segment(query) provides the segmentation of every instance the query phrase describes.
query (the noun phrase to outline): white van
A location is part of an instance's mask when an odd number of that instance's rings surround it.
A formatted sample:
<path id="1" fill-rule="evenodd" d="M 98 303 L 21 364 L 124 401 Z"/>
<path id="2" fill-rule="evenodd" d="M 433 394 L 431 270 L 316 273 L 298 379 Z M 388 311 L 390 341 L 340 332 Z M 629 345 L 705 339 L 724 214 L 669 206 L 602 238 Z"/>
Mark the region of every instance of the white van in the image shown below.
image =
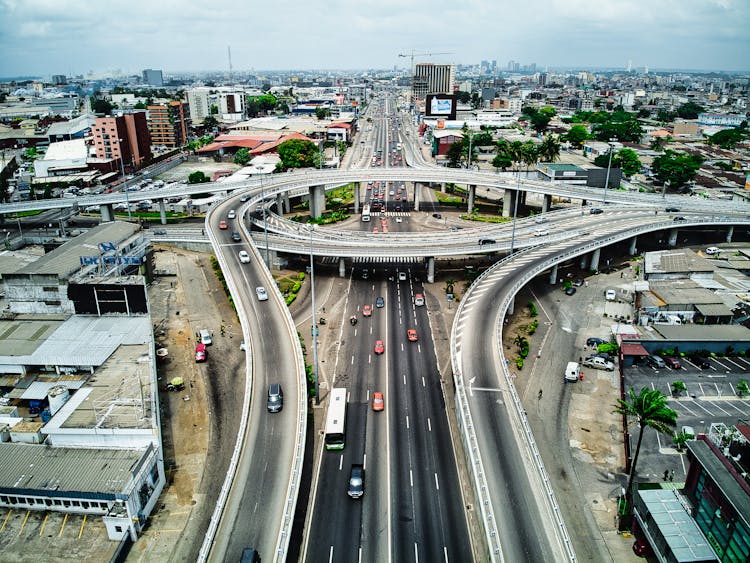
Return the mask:
<path id="1" fill-rule="evenodd" d="M 568 362 L 565 372 L 565 376 L 564 378 L 566 382 L 577 382 L 580 378 L 580 368 L 578 362 Z"/>
<path id="2" fill-rule="evenodd" d="M 211 345 L 212 343 L 212 338 L 210 333 L 209 330 L 205 329 L 201 329 L 199 332 L 200 342 L 201 343 L 205 345 Z"/>

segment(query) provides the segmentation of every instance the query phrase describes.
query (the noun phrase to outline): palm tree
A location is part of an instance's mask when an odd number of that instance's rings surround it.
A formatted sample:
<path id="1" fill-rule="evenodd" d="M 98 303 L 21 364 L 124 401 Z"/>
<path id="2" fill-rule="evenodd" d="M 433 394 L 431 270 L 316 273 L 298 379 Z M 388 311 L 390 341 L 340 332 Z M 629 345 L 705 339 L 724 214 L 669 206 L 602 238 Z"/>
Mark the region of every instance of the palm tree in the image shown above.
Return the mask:
<path id="1" fill-rule="evenodd" d="M 666 404 L 667 397 L 658 390 L 651 390 L 646 387 L 641 388 L 640 394 L 637 395 L 632 387 L 628 390 L 630 401 L 619 399 L 613 412 L 629 417 L 636 418 L 640 428 L 637 444 L 631 467 L 626 493 L 626 498 L 630 498 L 632 485 L 636 472 L 636 468 L 644 430 L 648 426 L 660 432 L 673 436 L 678 414 Z"/>
<path id="2" fill-rule="evenodd" d="M 544 162 L 553 162 L 559 158 L 561 147 L 558 138 L 552 135 L 546 135 L 538 148 L 539 157 Z"/>
<path id="3" fill-rule="evenodd" d="M 528 141 L 523 143 L 521 147 L 521 160 L 526 164 L 527 170 L 527 176 L 530 167 L 537 164 L 539 162 L 540 156 L 539 150 L 536 145 L 533 141 Z"/>
<path id="4" fill-rule="evenodd" d="M 523 148 L 524 144 L 520 141 L 514 141 L 508 144 L 507 143 L 506 152 L 507 156 L 511 159 L 512 162 L 519 163 L 523 160 Z"/>

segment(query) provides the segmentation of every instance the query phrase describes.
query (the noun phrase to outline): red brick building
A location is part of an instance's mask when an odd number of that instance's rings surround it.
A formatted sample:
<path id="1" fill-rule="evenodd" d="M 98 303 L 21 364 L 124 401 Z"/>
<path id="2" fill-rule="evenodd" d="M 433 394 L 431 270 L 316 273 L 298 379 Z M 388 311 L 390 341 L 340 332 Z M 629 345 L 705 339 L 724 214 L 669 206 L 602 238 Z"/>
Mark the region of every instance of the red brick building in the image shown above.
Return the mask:
<path id="1" fill-rule="evenodd" d="M 115 116 L 97 117 L 92 128 L 93 143 L 98 159 L 117 161 L 122 160 L 123 167 L 128 170 L 138 169 L 151 160 L 151 144 L 145 112 L 134 112 Z"/>

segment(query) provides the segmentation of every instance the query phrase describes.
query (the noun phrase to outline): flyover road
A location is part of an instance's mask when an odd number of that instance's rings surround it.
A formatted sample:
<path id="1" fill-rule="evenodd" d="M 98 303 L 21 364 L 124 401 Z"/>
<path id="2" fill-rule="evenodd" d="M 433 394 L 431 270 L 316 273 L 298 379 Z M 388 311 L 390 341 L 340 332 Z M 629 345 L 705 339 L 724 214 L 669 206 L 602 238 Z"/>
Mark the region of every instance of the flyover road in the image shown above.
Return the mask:
<path id="1" fill-rule="evenodd" d="M 218 230 L 218 223 L 235 204 L 229 199 L 216 207 L 207 217 L 206 226 L 232 295 L 242 327 L 247 351 L 247 372 L 237 374 L 237 393 L 245 392 L 244 411 L 236 414 L 243 418 L 232 464 L 235 474 L 230 470 L 200 557 L 204 560 L 209 548 L 211 561 L 239 561 L 243 548 L 251 546 L 258 549 L 264 561 L 284 561 L 298 492 L 298 481 L 294 476 L 301 467 L 306 427 L 306 390 L 301 350 L 293 323 L 283 299 L 258 253 L 247 241 L 232 242 L 231 230 L 238 229 L 239 217 L 229 230 Z M 268 413 L 266 407 L 266 391 L 269 383 L 281 383 L 284 394 L 284 409 L 278 413 Z M 266 301 L 259 301 L 255 292 L 258 286 L 265 287 L 270 298 Z M 251 263 L 241 263 L 238 256 L 240 250 L 248 251 Z M 215 543 L 210 543 L 216 525 Z M 209 361 L 222 361 L 219 357 Z"/>

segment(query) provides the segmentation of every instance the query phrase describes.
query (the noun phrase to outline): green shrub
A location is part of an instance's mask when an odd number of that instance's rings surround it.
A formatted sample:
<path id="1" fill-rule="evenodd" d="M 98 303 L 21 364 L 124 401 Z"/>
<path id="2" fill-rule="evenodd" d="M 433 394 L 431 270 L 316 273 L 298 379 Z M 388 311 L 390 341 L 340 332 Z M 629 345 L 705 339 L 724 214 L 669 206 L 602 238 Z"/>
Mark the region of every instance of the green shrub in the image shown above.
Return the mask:
<path id="1" fill-rule="evenodd" d="M 517 357 L 515 360 L 516 366 L 519 370 L 523 368 L 524 363 L 524 359 L 521 357 Z"/>
<path id="2" fill-rule="evenodd" d="M 305 272 L 299 272 L 298 277 L 299 280 L 302 281 L 304 280 L 306 275 Z"/>
<path id="3" fill-rule="evenodd" d="M 295 294 L 298 293 L 301 287 L 301 282 L 295 282 L 292 287 L 291 292 Z"/>
<path id="4" fill-rule="evenodd" d="M 535 317 L 538 315 L 536 307 L 534 303 L 535 302 L 529 301 L 527 304 L 527 308 L 529 309 L 529 313 L 531 317 Z"/>

